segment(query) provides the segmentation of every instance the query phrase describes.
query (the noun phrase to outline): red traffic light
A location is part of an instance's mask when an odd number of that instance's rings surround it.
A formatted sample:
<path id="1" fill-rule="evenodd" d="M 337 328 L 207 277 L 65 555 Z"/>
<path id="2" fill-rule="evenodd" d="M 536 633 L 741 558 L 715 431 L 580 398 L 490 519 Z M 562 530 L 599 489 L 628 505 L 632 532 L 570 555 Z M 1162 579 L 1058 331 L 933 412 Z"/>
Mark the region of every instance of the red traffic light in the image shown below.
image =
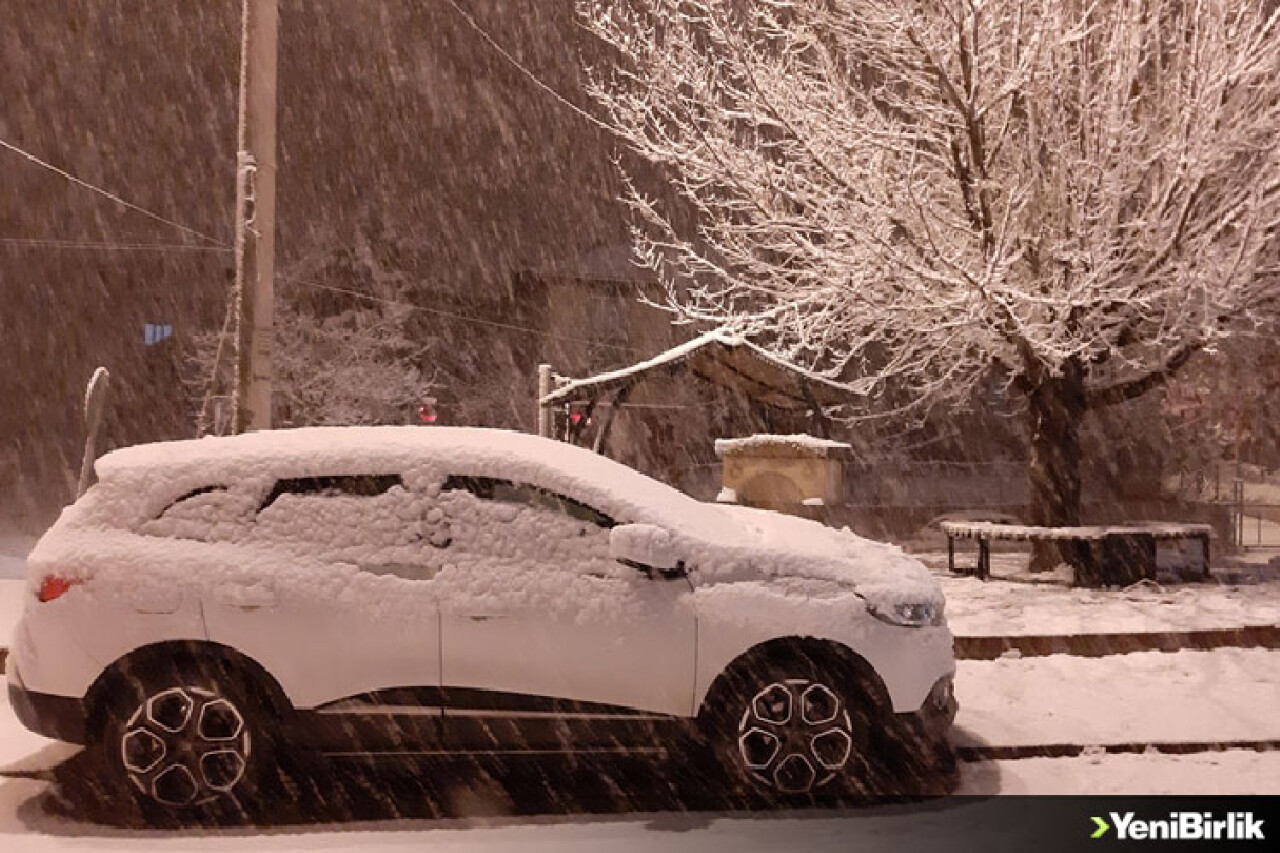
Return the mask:
<path id="1" fill-rule="evenodd" d="M 591 420 L 587 413 L 585 404 L 577 403 L 570 403 L 568 416 L 572 425 L 577 426 L 585 421 L 586 425 L 590 425 Z"/>
<path id="2" fill-rule="evenodd" d="M 433 401 L 418 406 L 417 413 L 419 422 L 428 425 L 433 424 L 438 420 L 438 415 Z"/>

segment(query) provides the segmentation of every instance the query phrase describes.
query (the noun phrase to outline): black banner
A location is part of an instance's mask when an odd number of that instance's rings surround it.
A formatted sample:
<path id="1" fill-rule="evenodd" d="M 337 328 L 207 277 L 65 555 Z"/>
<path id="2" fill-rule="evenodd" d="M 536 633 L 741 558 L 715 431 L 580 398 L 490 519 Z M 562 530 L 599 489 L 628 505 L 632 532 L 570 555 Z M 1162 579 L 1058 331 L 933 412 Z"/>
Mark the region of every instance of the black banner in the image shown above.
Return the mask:
<path id="1" fill-rule="evenodd" d="M 862 811 L 844 810 L 824 816 L 846 825 L 843 843 L 821 832 L 809 837 L 802 831 L 796 833 L 796 850 L 890 850 L 894 851 L 941 850 L 981 853 L 1000 851 L 1043 853 L 1061 851 L 1162 850 L 1280 850 L 1280 796 L 1165 796 L 1017 796 L 967 797 L 959 796 L 917 803 L 876 806 Z M 821 809 L 807 814 L 809 819 L 823 820 Z"/>

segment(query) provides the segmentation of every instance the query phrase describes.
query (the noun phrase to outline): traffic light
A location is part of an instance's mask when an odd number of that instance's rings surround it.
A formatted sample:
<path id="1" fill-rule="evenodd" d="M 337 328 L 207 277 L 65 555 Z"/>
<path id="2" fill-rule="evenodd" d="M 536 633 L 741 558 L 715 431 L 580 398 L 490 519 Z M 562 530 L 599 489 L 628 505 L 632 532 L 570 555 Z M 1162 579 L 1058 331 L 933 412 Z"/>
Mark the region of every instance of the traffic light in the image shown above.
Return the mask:
<path id="1" fill-rule="evenodd" d="M 437 400 L 433 397 L 428 397 L 417 407 L 417 415 L 418 423 L 422 425 L 431 425 L 436 423 L 438 419 Z"/>

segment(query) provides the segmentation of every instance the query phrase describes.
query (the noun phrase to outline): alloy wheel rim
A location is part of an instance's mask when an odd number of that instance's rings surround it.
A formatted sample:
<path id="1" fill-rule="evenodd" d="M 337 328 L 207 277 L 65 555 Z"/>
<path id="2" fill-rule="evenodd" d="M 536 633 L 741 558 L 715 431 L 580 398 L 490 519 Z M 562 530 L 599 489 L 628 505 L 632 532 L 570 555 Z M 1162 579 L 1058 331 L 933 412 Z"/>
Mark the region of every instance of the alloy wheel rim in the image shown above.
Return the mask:
<path id="1" fill-rule="evenodd" d="M 807 794 L 831 782 L 844 770 L 853 752 L 854 736 L 851 716 L 837 692 L 822 682 L 799 679 L 786 679 L 769 683 L 752 697 L 740 715 L 736 745 L 738 758 L 749 775 L 762 785 L 783 794 Z"/>
<path id="2" fill-rule="evenodd" d="M 251 751 L 251 737 L 241 712 L 230 700 L 204 688 L 186 686 L 168 688 L 147 696 L 127 721 L 119 743 L 120 759 L 129 780 L 142 794 L 163 805 L 174 808 L 199 805 L 231 793 L 245 776 Z"/>

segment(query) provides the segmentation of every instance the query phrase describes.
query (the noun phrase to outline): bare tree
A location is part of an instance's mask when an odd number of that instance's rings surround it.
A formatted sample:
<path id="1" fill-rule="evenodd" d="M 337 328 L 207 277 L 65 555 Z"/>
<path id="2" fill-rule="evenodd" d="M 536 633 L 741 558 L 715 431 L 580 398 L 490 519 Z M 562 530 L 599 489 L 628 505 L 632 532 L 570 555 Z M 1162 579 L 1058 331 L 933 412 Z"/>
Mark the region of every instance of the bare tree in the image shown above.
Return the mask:
<path id="1" fill-rule="evenodd" d="M 1054 526 L 1080 522 L 1080 423 L 1086 412 L 1137 398 L 1174 376 L 1194 354 L 1273 308 L 1280 288 L 1262 260 L 1280 221 L 1280 36 L 1275 14 L 1244 0 L 579 0 L 584 25 L 616 51 L 616 62 L 589 70 L 591 94 L 632 153 L 665 169 L 696 226 L 682 229 L 682 213 L 628 184 L 640 258 L 668 277 L 672 310 L 768 342 L 780 356 L 850 382 L 866 406 L 918 415 L 968 399 L 995 373 L 1025 402 L 1031 437 L 1032 522 Z M 1046 548 L 1035 564 L 1057 561 L 1057 553 Z"/>

